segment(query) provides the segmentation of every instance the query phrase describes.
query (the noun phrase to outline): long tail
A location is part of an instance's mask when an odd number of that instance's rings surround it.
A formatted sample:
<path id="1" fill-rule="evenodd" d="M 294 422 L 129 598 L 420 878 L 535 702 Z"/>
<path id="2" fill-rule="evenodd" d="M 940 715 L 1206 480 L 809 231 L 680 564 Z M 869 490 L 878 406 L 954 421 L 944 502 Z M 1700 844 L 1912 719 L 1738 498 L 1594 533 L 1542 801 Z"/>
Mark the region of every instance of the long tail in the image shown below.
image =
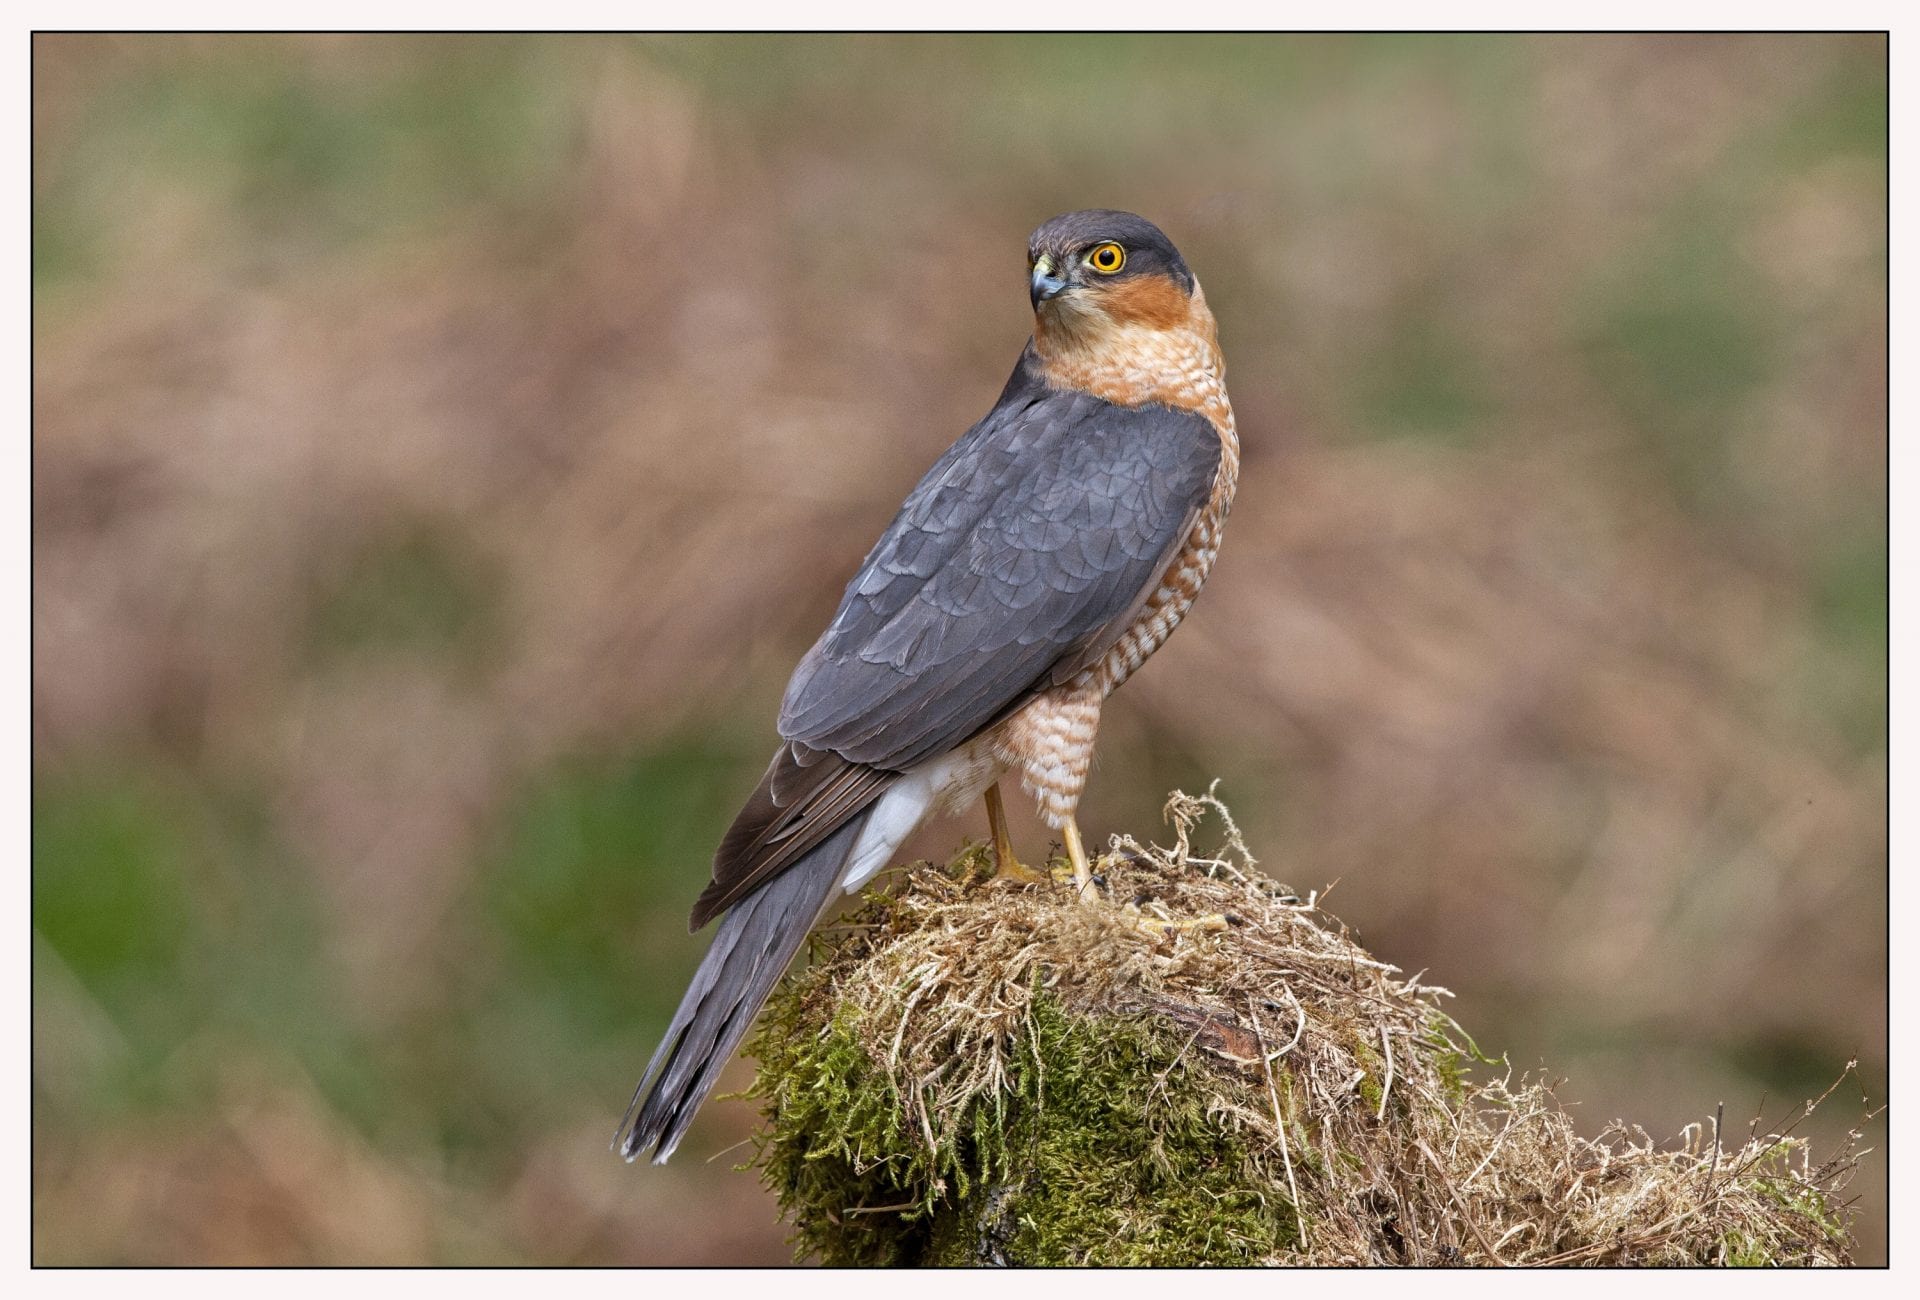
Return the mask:
<path id="1" fill-rule="evenodd" d="M 834 892 L 869 813 L 853 817 L 764 886 L 737 902 L 721 921 L 713 941 L 644 1074 L 614 1144 L 629 1162 L 651 1146 L 653 1164 L 664 1164 L 672 1154 L 723 1068 Z"/>

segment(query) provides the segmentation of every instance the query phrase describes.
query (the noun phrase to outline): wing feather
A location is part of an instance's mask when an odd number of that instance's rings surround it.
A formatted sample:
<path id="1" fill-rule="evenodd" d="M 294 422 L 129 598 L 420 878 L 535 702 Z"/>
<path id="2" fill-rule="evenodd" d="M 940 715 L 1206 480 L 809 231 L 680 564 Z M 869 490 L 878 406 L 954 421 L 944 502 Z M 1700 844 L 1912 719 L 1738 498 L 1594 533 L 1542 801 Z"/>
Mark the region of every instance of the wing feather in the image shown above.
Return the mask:
<path id="1" fill-rule="evenodd" d="M 695 902 L 689 928 L 697 930 L 825 841 L 839 826 L 873 802 L 896 778 L 896 774 L 849 762 L 832 753 L 791 742 L 780 746 L 762 779 L 716 850 L 712 881 Z"/>
<path id="2" fill-rule="evenodd" d="M 1220 456 L 1218 435 L 1203 417 L 1161 406 L 1121 407 L 1081 393 L 1011 385 L 1000 406 L 949 451 L 914 491 L 851 582 L 831 625 L 793 674 L 781 713 L 781 735 L 861 764 L 897 772 L 958 745 L 1038 686 L 1050 685 L 1063 658 L 1082 663 L 1125 630 L 1120 623 L 1151 592 L 1211 491 Z"/>
<path id="3" fill-rule="evenodd" d="M 715 855 L 713 880 L 693 909 L 695 929 L 789 867 L 873 801 L 907 768 L 956 747 L 1038 690 L 1067 679 L 1105 652 L 1150 595 L 1211 492 L 1221 455 L 1218 435 L 1203 417 L 1161 406 L 1126 407 L 1044 385 L 1025 358 L 993 411 L 946 452 L 917 486 L 854 576 L 826 632 L 794 671 L 780 714 L 782 745 Z"/>

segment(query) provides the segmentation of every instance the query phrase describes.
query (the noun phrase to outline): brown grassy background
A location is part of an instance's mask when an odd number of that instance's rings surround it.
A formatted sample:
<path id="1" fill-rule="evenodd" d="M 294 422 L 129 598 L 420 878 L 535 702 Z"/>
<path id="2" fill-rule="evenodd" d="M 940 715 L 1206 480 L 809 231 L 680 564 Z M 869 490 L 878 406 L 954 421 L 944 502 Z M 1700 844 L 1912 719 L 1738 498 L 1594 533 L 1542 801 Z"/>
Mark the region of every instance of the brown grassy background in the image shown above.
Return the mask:
<path id="1" fill-rule="evenodd" d="M 34 1252 L 40 1262 L 763 1262 L 787 1257 L 768 1197 L 721 1152 L 751 1131 L 749 1107 L 715 1104 L 667 1170 L 624 1168 L 605 1143 L 704 939 L 683 931 L 714 840 L 763 763 L 784 678 L 907 486 L 995 395 L 1027 331 L 1020 256 L 1030 227 L 1072 206 L 1125 206 L 1161 222 L 1195 265 L 1221 321 L 1247 459 L 1228 547 L 1194 619 L 1109 711 L 1084 825 L 1149 835 L 1166 789 L 1221 784 L 1268 870 L 1329 900 L 1374 951 L 1458 991 L 1457 1015 L 1484 1046 L 1562 1073 L 1584 1132 L 1622 1116 L 1663 1134 L 1728 1105 L 1729 1123 L 1818 1094 L 1853 1055 L 1877 1105 L 1886 1061 L 1886 71 L 1881 37 L 37 38 L 35 67 Z M 1885 1252 L 1885 1184 L 1870 1155 L 1860 1177 L 1863 1261 Z M 1809 1135 L 1830 1140 L 1863 1109 L 1830 1103 Z M 973 823 L 929 828 L 921 847 L 943 854 Z"/>

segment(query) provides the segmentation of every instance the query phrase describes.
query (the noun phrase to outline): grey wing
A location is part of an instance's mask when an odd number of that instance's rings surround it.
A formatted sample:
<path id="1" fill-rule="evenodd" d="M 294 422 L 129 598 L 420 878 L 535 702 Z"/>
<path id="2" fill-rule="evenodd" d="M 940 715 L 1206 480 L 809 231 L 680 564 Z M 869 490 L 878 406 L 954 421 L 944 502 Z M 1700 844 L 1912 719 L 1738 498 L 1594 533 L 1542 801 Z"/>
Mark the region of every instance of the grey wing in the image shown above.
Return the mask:
<path id="1" fill-rule="evenodd" d="M 1221 455 L 1218 434 L 1203 417 L 1161 406 L 1121 407 L 1084 394 L 1042 390 L 1012 398 L 958 444 L 924 478 L 850 584 L 833 623 L 796 670 L 782 707 L 781 735 L 860 764 L 897 772 L 950 749 L 993 721 L 1066 661 L 1080 663 L 1121 633 L 1117 623 L 1150 592 L 1211 492 Z"/>

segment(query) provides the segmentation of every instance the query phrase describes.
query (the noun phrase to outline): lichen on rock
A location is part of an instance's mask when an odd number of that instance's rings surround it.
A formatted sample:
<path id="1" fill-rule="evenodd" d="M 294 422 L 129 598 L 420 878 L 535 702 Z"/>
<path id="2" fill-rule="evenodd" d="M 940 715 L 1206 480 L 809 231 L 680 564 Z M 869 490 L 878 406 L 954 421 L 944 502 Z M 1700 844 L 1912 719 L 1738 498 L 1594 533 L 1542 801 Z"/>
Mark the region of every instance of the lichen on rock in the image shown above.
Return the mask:
<path id="1" fill-rule="evenodd" d="M 1407 977 L 1364 951 L 1335 919 L 1257 872 L 1225 808 L 1212 798 L 1175 795 L 1168 808 L 1177 842 L 1164 850 L 1121 838 L 1102 862 L 1103 900 L 991 878 L 991 855 L 972 847 L 942 869 L 922 864 L 893 874 L 815 940 L 814 960 L 775 993 L 750 1045 L 766 1122 L 757 1162 L 793 1225 L 799 1253 L 833 1264 L 1844 1264 L 1850 1241 L 1835 1195 L 1854 1167 L 1847 1151 L 1815 1169 L 1798 1139 L 1782 1133 L 1721 1150 L 1697 1127 L 1664 1149 L 1625 1124 L 1583 1140 L 1545 1087 L 1487 1059 L 1441 1007 L 1447 991 Z M 1227 846 L 1209 858 L 1193 852 L 1190 832 L 1209 810 L 1224 822 Z"/>

